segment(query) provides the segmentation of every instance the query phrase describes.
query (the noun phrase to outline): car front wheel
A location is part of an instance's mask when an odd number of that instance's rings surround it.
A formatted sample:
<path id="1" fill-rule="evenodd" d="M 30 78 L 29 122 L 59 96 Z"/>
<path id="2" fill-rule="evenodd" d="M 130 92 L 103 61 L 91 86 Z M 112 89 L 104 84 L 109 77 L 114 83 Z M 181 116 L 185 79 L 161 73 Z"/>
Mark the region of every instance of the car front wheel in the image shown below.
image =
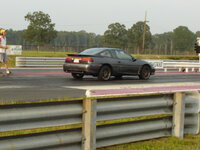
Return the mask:
<path id="1" fill-rule="evenodd" d="M 98 75 L 98 79 L 101 80 L 106 81 L 110 79 L 111 75 L 111 68 L 108 66 L 103 66 L 100 70 Z"/>
<path id="2" fill-rule="evenodd" d="M 146 66 L 143 66 L 140 72 L 139 77 L 140 79 L 147 80 L 150 78 L 151 72 L 151 68 L 149 66 L 145 65 Z"/>
<path id="3" fill-rule="evenodd" d="M 84 75 L 85 74 L 79 73 L 71 73 L 71 75 L 72 75 L 74 79 L 82 79 Z"/>

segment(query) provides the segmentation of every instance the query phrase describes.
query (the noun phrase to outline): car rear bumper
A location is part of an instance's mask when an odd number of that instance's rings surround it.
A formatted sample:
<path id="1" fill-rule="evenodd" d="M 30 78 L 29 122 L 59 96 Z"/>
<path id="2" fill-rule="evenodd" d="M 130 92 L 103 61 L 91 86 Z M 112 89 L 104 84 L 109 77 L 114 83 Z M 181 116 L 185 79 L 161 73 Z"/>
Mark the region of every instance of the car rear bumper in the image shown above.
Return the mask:
<path id="1" fill-rule="evenodd" d="M 91 74 L 93 75 L 98 74 L 98 73 L 100 66 L 101 65 L 93 64 L 81 64 L 69 63 L 65 63 L 63 66 L 63 70 L 64 72 L 77 73 Z"/>

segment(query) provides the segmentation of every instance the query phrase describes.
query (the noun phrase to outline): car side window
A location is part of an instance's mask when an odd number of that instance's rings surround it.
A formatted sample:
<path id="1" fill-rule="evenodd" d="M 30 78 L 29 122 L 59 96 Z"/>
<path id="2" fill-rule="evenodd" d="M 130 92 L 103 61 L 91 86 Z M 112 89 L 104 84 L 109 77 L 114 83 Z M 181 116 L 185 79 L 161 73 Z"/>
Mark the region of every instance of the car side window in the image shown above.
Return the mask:
<path id="1" fill-rule="evenodd" d="M 132 57 L 123 51 L 116 50 L 116 56 L 120 59 L 132 60 Z"/>
<path id="2" fill-rule="evenodd" d="M 98 55 L 105 57 L 112 57 L 111 53 L 108 51 L 104 51 L 102 52 Z"/>

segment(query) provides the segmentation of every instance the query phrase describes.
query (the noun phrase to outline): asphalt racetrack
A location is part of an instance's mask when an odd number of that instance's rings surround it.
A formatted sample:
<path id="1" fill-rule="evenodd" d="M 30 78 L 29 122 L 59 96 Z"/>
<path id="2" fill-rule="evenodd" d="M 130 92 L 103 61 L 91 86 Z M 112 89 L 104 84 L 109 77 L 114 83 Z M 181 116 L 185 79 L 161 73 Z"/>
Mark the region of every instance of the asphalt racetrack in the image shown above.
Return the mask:
<path id="1" fill-rule="evenodd" d="M 137 77 L 125 76 L 121 79 L 115 79 L 113 78 L 109 81 L 98 81 L 97 78 L 90 76 L 86 76 L 81 80 L 77 80 L 73 79 L 69 73 L 64 73 L 61 68 L 48 69 L 46 68 L 39 69 L 35 68 L 22 68 L 17 69 L 11 69 L 14 75 L 8 76 L 0 76 L 0 101 L 8 102 L 11 101 L 32 101 L 45 100 L 59 98 L 77 98 L 85 96 L 86 89 L 108 89 L 127 88 L 146 87 L 166 85 L 168 86 L 175 85 L 187 85 L 196 84 L 200 85 L 200 72 L 195 73 L 193 72 L 189 73 L 169 72 L 166 73 L 162 72 L 156 72 L 156 75 L 152 76 L 149 80 L 141 80 Z"/>

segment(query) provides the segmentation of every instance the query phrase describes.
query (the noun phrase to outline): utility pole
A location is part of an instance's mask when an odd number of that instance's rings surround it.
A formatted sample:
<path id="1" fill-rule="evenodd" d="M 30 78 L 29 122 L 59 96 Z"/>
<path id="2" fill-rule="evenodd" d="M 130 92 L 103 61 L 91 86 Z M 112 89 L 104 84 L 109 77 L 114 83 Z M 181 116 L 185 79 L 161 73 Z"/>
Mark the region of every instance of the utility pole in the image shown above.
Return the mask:
<path id="1" fill-rule="evenodd" d="M 144 24 L 143 33 L 142 46 L 142 53 L 144 53 L 145 49 L 145 43 L 146 29 L 146 23 L 148 22 L 147 19 L 147 10 L 145 13 L 145 17 Z"/>

